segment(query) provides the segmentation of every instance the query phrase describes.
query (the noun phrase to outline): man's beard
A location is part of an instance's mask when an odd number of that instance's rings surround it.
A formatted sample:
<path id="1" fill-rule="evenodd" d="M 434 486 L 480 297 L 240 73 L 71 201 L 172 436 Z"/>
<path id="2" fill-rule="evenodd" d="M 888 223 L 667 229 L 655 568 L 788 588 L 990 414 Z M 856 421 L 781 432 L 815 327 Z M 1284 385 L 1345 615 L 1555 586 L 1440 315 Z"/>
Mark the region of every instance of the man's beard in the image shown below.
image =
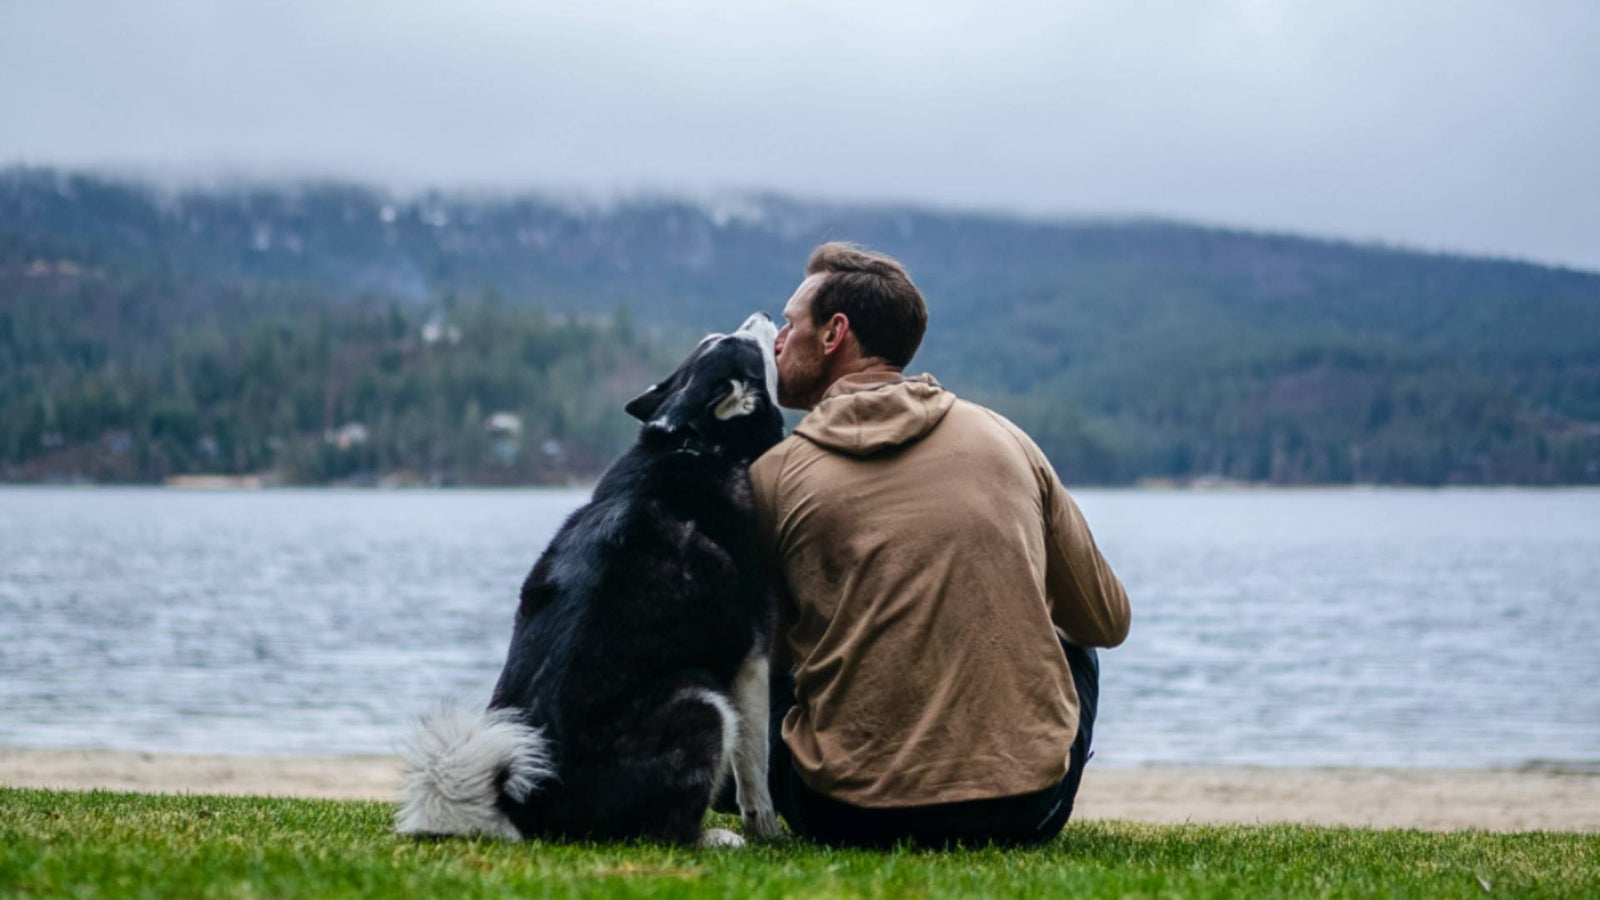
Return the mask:
<path id="1" fill-rule="evenodd" d="M 778 398 L 780 406 L 791 409 L 810 409 L 820 400 L 822 373 L 820 360 L 795 360 L 786 368 L 780 368 Z"/>

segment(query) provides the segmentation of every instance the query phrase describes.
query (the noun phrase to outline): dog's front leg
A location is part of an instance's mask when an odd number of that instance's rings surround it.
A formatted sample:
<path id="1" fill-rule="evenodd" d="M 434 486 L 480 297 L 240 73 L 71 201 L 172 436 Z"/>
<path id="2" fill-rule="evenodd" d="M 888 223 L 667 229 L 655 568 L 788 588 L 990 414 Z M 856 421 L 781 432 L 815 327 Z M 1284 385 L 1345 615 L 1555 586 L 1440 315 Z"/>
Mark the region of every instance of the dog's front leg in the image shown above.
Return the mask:
<path id="1" fill-rule="evenodd" d="M 735 681 L 734 700 L 739 715 L 740 731 L 734 753 L 734 771 L 737 803 L 747 832 L 763 838 L 775 838 L 781 835 L 767 780 L 769 753 L 768 739 L 769 717 L 769 666 L 764 642 L 759 642 L 756 649 L 741 667 Z"/>

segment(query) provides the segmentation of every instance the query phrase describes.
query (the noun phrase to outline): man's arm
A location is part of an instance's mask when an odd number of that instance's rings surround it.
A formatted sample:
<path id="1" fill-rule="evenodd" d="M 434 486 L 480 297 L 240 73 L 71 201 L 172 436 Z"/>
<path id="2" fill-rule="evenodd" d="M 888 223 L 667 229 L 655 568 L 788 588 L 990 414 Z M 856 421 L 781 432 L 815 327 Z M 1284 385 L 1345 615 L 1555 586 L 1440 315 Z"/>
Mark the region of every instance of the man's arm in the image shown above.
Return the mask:
<path id="1" fill-rule="evenodd" d="M 1051 620 L 1071 642 L 1094 647 L 1113 647 L 1123 642 L 1128 634 L 1131 617 L 1126 590 L 1096 546 L 1086 520 L 1047 461 L 1041 455 L 1036 465 L 1042 466 L 1041 478 L 1045 485 L 1043 496 L 1047 526 L 1046 543 L 1047 560 L 1046 585 L 1051 604 Z"/>
<path id="2" fill-rule="evenodd" d="M 787 633 L 795 618 L 792 600 L 789 596 L 778 543 L 777 500 L 777 480 L 781 467 L 782 450 L 762 456 L 750 467 L 749 474 L 751 481 L 757 531 L 776 596 L 775 622 L 771 652 L 771 666 L 773 671 L 788 673 L 793 664 L 787 640 Z"/>

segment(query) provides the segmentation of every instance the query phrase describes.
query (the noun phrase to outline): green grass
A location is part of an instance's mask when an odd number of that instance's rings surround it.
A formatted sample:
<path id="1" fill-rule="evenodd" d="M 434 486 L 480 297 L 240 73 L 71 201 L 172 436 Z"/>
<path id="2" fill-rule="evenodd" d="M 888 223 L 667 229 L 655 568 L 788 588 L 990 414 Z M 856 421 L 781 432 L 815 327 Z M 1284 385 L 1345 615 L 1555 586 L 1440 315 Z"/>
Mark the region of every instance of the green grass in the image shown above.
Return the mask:
<path id="1" fill-rule="evenodd" d="M 416 841 L 390 831 L 390 808 L 382 803 L 0 789 L 0 896 L 69 895 L 89 897 L 484 896 L 538 897 L 595 894 L 660 897 L 929 896 L 1476 896 L 1491 895 L 1600 897 L 1600 836 L 1556 833 L 1439 833 L 1283 826 L 1153 826 L 1112 822 L 1072 823 L 1058 840 L 1041 849 L 934 852 L 908 848 L 885 852 L 836 851 L 792 841 L 734 851 L 689 850 L 650 846 L 520 844 L 483 840 Z"/>

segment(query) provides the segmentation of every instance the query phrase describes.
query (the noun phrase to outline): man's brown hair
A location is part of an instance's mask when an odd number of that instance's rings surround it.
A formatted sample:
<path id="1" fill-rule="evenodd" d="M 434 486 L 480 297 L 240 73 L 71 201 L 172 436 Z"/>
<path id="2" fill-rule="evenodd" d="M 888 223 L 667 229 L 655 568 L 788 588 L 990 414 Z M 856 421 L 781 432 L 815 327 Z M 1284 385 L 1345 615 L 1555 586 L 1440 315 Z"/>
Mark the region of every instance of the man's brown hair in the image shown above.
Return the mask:
<path id="1" fill-rule="evenodd" d="M 879 357 L 899 369 L 907 365 L 920 345 L 926 329 L 927 313 L 924 299 L 901 264 L 889 256 L 847 242 L 829 242 L 818 246 L 810 255 L 805 270 L 806 276 L 827 273 L 811 300 L 811 317 L 814 324 L 821 326 L 836 313 L 844 313 L 865 357 Z"/>

